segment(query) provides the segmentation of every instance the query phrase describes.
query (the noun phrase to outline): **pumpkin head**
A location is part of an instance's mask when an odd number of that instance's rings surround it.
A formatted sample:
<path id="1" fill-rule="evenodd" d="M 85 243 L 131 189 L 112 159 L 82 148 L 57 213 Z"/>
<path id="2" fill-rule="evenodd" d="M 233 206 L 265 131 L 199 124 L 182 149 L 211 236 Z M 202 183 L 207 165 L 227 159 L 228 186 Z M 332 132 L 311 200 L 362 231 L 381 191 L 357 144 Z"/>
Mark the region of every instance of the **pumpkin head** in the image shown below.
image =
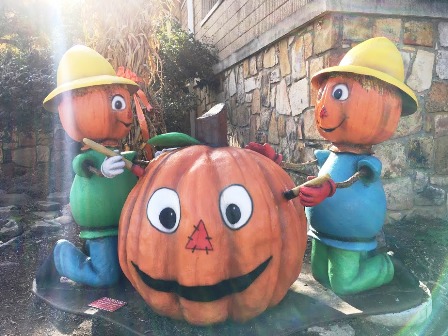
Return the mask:
<path id="1" fill-rule="evenodd" d="M 62 93 L 58 108 L 60 119 L 63 127 L 70 137 L 77 141 L 87 138 L 94 140 L 101 140 L 116 141 L 123 138 L 129 133 L 132 123 L 132 112 L 130 100 L 130 94 L 125 85 L 101 85 L 77 89 Z"/>
<path id="2" fill-rule="evenodd" d="M 346 74 L 337 74 L 321 82 L 315 106 L 315 119 L 319 133 L 336 146 L 352 145 L 369 146 L 382 142 L 390 138 L 396 130 L 402 112 L 402 98 L 395 87 L 372 77 L 360 75 Z"/>
<path id="3" fill-rule="evenodd" d="M 239 321 L 245 321 L 263 312 L 266 308 L 278 304 L 299 274 L 306 245 L 306 221 L 303 208 L 297 200 L 287 201 L 281 194 L 295 184 L 279 165 L 258 153 L 248 150 L 230 147 L 213 148 L 208 146 L 196 145 L 163 154 L 149 164 L 144 175 L 131 192 L 123 208 L 119 228 L 119 257 L 121 267 L 127 277 L 149 306 L 158 313 L 177 319 L 184 319 L 193 324 L 204 325 L 223 321 L 229 318 Z"/>

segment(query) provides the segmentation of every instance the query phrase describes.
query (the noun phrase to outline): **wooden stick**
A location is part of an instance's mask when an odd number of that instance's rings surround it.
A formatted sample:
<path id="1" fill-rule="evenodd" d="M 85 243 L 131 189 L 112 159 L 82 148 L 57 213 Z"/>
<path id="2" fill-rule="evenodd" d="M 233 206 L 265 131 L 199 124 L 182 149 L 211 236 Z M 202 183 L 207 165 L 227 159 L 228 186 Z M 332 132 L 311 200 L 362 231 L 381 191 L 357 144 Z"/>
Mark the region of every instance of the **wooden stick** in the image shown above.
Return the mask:
<path id="1" fill-rule="evenodd" d="M 98 143 L 94 141 L 84 137 L 83 142 L 92 149 L 96 151 L 109 157 L 116 156 L 121 156 L 120 154 Z M 145 170 L 141 167 L 132 163 L 131 161 L 123 157 L 122 158 L 125 164 L 125 167 L 133 173 L 138 177 L 143 176 Z"/>
<path id="2" fill-rule="evenodd" d="M 84 143 L 92 149 L 96 151 L 109 157 L 115 156 L 119 156 L 120 154 L 94 141 L 84 137 L 83 142 Z M 123 156 L 123 160 L 125 163 L 125 167 L 131 171 L 132 167 L 133 163 L 125 158 Z"/>
<path id="3" fill-rule="evenodd" d="M 322 184 L 326 181 L 331 178 L 329 174 L 325 174 L 314 179 L 308 181 L 288 191 L 284 192 L 284 196 L 289 200 L 294 198 L 298 196 L 300 188 L 306 186 L 318 186 Z M 363 167 L 349 178 L 343 182 L 335 182 L 336 188 L 346 188 L 352 185 L 362 177 L 370 177 L 371 173 L 368 168 Z"/>
<path id="4" fill-rule="evenodd" d="M 289 200 L 294 198 L 298 196 L 301 187 L 312 186 L 317 186 L 321 185 L 330 179 L 332 177 L 328 174 L 323 174 L 325 175 L 319 176 L 291 189 L 285 192 L 284 193 L 285 198 Z"/>

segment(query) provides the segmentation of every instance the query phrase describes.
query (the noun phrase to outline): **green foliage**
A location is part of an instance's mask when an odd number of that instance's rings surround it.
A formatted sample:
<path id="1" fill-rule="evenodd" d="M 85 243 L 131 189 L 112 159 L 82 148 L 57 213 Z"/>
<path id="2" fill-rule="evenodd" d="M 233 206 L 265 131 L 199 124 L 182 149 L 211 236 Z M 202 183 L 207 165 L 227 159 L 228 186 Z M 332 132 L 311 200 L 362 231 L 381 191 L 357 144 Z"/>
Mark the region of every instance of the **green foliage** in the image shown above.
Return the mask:
<path id="1" fill-rule="evenodd" d="M 31 132 L 32 130 L 43 129 L 50 130 L 53 126 L 53 115 L 43 109 L 42 104 L 43 100 L 49 92 L 55 88 L 56 74 L 54 70 L 57 66 L 51 56 L 51 46 L 56 50 L 59 43 L 70 44 L 80 32 L 80 26 L 70 16 L 68 11 L 74 8 L 66 1 L 58 9 L 51 0 L 3 0 L 0 4 L 0 81 L 1 85 L 0 96 L 0 130 L 9 131 L 16 128 L 20 131 Z M 62 24 L 61 14 L 68 19 Z M 57 54 L 56 59 L 61 56 Z"/>
<path id="2" fill-rule="evenodd" d="M 53 63 L 48 53 L 30 50 L 24 52 L 7 50 L 0 52 L 0 83 L 2 83 L 2 88 L 0 91 L 0 129 L 5 130 L 11 130 L 16 127 L 19 131 L 29 132 L 35 129 L 45 129 L 49 130 L 53 127 L 52 122 L 52 115 L 43 109 L 42 102 L 45 97 L 55 86 L 55 74 L 53 68 Z"/>
<path id="3" fill-rule="evenodd" d="M 198 98 L 190 86 L 194 83 L 200 88 L 206 85 L 213 88 L 217 85 L 216 79 L 213 73 L 212 67 L 218 60 L 217 55 L 212 46 L 201 42 L 193 38 L 193 36 L 184 31 L 177 22 L 167 21 L 160 25 L 157 34 L 160 45 L 159 54 L 163 68 L 161 81 L 155 83 L 154 88 L 157 93 L 156 97 L 160 102 L 164 110 L 167 131 L 189 133 L 189 114 L 191 110 L 195 110 Z"/>

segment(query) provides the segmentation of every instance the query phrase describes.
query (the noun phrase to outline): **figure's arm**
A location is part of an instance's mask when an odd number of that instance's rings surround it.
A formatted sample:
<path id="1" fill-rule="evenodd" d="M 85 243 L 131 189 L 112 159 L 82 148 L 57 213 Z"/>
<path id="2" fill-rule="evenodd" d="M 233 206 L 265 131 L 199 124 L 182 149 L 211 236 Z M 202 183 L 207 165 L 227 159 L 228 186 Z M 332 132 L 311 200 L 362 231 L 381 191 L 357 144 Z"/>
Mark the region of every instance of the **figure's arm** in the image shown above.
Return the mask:
<path id="1" fill-rule="evenodd" d="M 269 158 L 275 162 L 280 165 L 283 159 L 283 158 L 282 154 L 280 154 L 276 153 L 274 149 L 267 143 L 262 144 L 254 142 L 250 142 L 249 144 L 245 146 L 245 149 L 248 149 L 259 153 Z"/>
<path id="2" fill-rule="evenodd" d="M 144 176 L 144 168 L 141 167 L 135 164 L 121 155 L 118 150 L 113 150 L 102 145 L 84 137 L 83 142 L 97 152 L 102 154 L 107 157 L 101 165 L 101 171 L 102 175 L 108 178 L 112 178 L 124 172 L 125 167 L 138 177 Z"/>
<path id="3" fill-rule="evenodd" d="M 89 178 L 93 175 L 101 176 L 109 178 L 112 178 L 124 172 L 125 163 L 123 157 L 119 155 L 104 158 L 104 160 L 100 161 L 102 158 L 90 151 L 87 152 L 77 155 L 72 162 L 72 166 L 75 173 L 80 176 L 84 177 Z"/>
<path id="4" fill-rule="evenodd" d="M 336 185 L 334 181 L 330 178 L 325 179 L 323 183 L 315 184 L 306 184 L 300 187 L 298 196 L 302 205 L 309 207 L 317 205 L 327 198 L 333 196 L 336 191 Z M 328 158 L 331 152 L 327 150 L 316 150 L 314 153 L 317 159 L 319 168 L 321 168 Z M 306 180 L 311 181 L 317 177 L 313 176 L 309 176 Z"/>

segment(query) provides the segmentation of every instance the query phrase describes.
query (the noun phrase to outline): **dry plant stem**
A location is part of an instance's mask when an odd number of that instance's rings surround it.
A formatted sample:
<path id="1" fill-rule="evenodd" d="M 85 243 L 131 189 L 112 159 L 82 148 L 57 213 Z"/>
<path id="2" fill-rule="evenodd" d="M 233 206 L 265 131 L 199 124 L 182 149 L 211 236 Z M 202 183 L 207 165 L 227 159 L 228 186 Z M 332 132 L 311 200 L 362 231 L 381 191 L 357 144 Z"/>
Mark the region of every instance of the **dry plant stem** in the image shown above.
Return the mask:
<path id="1" fill-rule="evenodd" d="M 96 168 L 92 166 L 88 166 L 88 168 L 89 172 L 90 172 L 98 176 L 104 176 L 99 169 Z"/>
<path id="2" fill-rule="evenodd" d="M 346 180 L 342 182 L 337 182 L 336 185 L 337 188 L 346 188 L 350 186 L 360 179 L 360 177 L 364 176 L 362 169 L 361 171 L 356 172 L 355 174 Z"/>
<path id="3" fill-rule="evenodd" d="M 295 172 L 307 175 L 303 169 L 303 167 L 304 167 L 308 165 L 317 163 L 317 159 L 315 160 L 313 160 L 302 163 L 296 163 L 286 162 L 284 161 L 280 163 L 281 167 L 287 170 L 291 170 Z"/>

